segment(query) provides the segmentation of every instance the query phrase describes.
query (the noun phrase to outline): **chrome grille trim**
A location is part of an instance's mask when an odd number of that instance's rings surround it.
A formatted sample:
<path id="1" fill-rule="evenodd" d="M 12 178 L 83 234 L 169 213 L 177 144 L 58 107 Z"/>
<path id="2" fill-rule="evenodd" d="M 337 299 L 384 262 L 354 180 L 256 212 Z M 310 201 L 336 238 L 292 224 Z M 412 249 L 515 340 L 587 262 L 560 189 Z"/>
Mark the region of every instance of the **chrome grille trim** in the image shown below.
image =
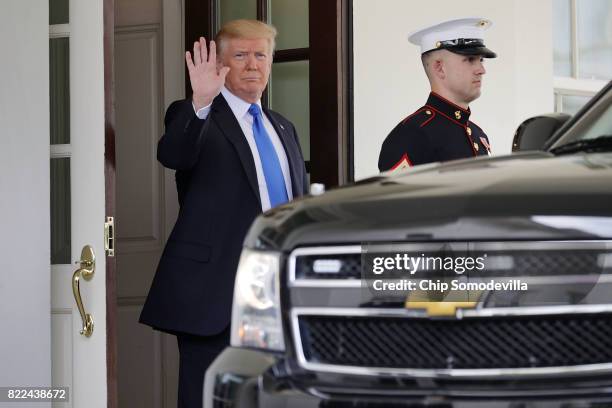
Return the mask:
<path id="1" fill-rule="evenodd" d="M 329 287 L 340 288 L 344 287 L 351 288 L 357 288 L 361 287 L 361 280 L 337 279 L 327 279 L 324 281 L 313 279 L 296 279 L 296 260 L 298 256 L 310 255 L 357 254 L 362 252 L 362 245 L 353 245 L 351 246 L 308 247 L 306 248 L 298 248 L 291 252 L 288 262 L 289 269 L 288 282 L 288 287 Z"/>
<path id="2" fill-rule="evenodd" d="M 346 255 L 362 253 L 364 245 L 339 245 L 335 246 L 304 247 L 293 250 L 290 254 L 288 261 L 288 287 L 325 288 L 362 288 L 362 279 L 324 279 L 296 278 L 296 263 L 298 257 L 312 255 Z M 509 250 L 572 250 L 561 246 L 577 245 L 582 250 L 606 248 L 605 249 L 612 252 L 612 240 L 584 240 L 548 241 L 506 241 L 482 242 L 474 240 L 463 242 L 448 242 L 455 245 L 468 244 L 475 245 L 477 250 L 497 250 L 501 248 Z M 563 276 L 520 276 L 526 283 L 541 284 L 552 284 L 584 281 L 589 275 L 567 275 Z M 421 251 L 439 247 L 441 243 L 428 243 L 392 243 L 405 251 L 409 250 Z M 598 277 L 598 282 L 612 282 L 612 274 L 603 274 Z M 381 243 L 370 243 L 374 246 L 379 245 L 383 246 L 389 244 Z M 606 265 L 609 269 L 612 265 Z M 504 280 L 500 276 L 498 280 Z"/>
<path id="3" fill-rule="evenodd" d="M 422 378 L 479 378 L 502 377 L 506 378 L 519 377 L 538 377 L 550 375 L 563 376 L 569 376 L 579 374 L 606 374 L 612 372 L 612 363 L 595 364 L 571 366 L 498 369 L 422 369 L 346 366 L 308 362 L 305 356 L 299 328 L 299 316 L 372 316 L 387 317 L 428 318 L 418 311 L 399 309 L 343 308 L 295 308 L 291 309 L 291 329 L 294 340 L 296 356 L 300 366 L 307 370 L 332 373 L 377 376 L 392 376 L 401 375 Z M 536 307 L 484 309 L 463 311 L 461 318 L 503 316 L 511 316 L 576 314 L 612 313 L 612 304 L 606 305 L 548 306 Z"/>

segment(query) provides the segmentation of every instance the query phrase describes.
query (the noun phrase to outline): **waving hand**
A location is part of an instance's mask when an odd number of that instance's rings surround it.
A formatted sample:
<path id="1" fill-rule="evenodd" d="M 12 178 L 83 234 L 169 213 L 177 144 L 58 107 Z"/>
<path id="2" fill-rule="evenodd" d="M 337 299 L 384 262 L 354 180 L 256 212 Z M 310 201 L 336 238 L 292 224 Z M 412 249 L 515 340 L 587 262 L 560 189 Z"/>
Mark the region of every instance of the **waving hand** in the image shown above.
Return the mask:
<path id="1" fill-rule="evenodd" d="M 216 45 L 214 41 L 210 41 L 210 52 L 208 53 L 204 37 L 200 37 L 199 41 L 194 43 L 193 54 L 193 60 L 190 51 L 186 51 L 186 63 L 189 73 L 190 81 L 193 92 L 193 101 L 197 110 L 210 104 L 215 97 L 219 94 L 225 81 L 225 78 L 230 69 L 229 67 L 223 67 L 218 70 L 217 66 Z"/>

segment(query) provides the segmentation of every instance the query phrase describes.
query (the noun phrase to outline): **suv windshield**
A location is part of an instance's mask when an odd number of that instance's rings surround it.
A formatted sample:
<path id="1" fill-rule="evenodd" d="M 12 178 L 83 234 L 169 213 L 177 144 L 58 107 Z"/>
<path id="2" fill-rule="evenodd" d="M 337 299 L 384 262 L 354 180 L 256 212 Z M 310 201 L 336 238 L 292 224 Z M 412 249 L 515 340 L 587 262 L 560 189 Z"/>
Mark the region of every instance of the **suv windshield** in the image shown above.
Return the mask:
<path id="1" fill-rule="evenodd" d="M 612 82 L 610 82 L 598 96 L 596 101 L 585 111 L 578 117 L 573 122 L 560 138 L 550 146 L 549 150 L 555 153 L 563 153 L 573 151 L 578 151 L 604 148 L 608 149 L 612 148 Z"/>

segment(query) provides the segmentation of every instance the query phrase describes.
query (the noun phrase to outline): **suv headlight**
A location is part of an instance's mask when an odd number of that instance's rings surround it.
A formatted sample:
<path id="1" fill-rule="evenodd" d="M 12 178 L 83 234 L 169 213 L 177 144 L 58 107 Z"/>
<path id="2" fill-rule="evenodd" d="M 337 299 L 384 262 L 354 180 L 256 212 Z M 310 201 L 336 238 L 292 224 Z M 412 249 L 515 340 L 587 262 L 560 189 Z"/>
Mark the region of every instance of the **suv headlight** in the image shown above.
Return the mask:
<path id="1" fill-rule="evenodd" d="M 239 262 L 234 289 L 231 329 L 231 345 L 237 347 L 253 347 L 281 351 L 285 349 L 282 329 L 280 303 L 279 284 L 279 273 L 280 253 L 257 251 L 244 248 Z"/>

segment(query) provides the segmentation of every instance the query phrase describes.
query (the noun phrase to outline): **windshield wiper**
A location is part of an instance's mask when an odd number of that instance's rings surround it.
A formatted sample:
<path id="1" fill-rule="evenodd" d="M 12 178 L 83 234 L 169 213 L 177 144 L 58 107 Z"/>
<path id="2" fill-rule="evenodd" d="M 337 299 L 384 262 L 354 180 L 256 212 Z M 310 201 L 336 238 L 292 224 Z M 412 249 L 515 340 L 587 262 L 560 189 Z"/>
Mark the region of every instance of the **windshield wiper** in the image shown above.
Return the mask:
<path id="1" fill-rule="evenodd" d="M 580 140 L 568 143 L 550 150 L 550 152 L 556 155 L 566 154 L 571 153 L 583 151 L 585 152 L 606 150 L 612 148 L 612 135 L 603 135 L 596 138 Z"/>

